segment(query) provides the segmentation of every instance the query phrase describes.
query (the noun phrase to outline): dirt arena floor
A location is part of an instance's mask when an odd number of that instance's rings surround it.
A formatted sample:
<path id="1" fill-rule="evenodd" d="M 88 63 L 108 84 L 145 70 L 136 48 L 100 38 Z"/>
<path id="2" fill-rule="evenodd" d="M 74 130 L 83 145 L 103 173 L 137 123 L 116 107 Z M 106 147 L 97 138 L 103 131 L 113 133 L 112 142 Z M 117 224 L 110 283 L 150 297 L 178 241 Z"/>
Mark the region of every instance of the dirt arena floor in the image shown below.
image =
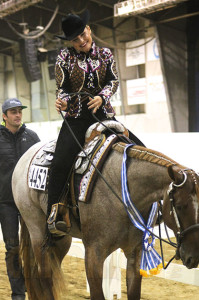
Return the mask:
<path id="1" fill-rule="evenodd" d="M 184 284 L 177 282 L 169 280 L 162 279 L 154 276 L 150 278 L 144 278 L 142 285 L 142 294 L 141 299 L 144 300 L 180 300 L 184 299 L 189 300 L 199 300 L 199 287 L 191 285 Z M 63 300 L 75 300 L 90 299 L 89 295 L 86 289 L 86 277 L 84 267 L 84 261 L 81 259 L 69 257 L 66 256 L 63 262 L 62 266 L 65 278 L 66 283 L 67 293 L 63 298 Z M 5 258 L 5 250 L 3 242 L 0 242 L 0 300 L 7 300 L 11 299 L 10 294 L 10 288 L 6 272 L 5 263 L 4 256 Z M 122 295 L 121 300 L 127 300 L 126 290 L 125 275 L 125 270 L 122 270 Z M 173 248 L 169 246 L 164 246 L 165 252 L 165 259 L 168 261 L 172 256 L 174 252 Z M 173 261 L 174 263 L 178 263 L 177 261 Z"/>

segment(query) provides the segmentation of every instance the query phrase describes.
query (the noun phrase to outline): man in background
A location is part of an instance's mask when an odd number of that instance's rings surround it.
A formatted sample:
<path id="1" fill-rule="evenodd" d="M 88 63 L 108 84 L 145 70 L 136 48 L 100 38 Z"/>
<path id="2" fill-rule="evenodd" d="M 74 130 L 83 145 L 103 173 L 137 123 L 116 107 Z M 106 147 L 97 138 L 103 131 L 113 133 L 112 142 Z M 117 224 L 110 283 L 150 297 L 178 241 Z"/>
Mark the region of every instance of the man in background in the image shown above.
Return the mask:
<path id="1" fill-rule="evenodd" d="M 26 128 L 25 124 L 22 123 L 22 110 L 28 107 L 23 105 L 16 97 L 11 99 L 7 99 L 2 105 L 2 111 L 3 121 L 0 126 L 0 222 L 6 250 L 6 256 L 5 258 L 8 276 L 12 292 L 11 297 L 12 300 L 25 300 L 25 284 L 19 257 L 19 212 L 14 202 L 11 185 L 12 173 L 19 159 L 31 146 L 40 141 L 40 139 L 34 131 Z"/>

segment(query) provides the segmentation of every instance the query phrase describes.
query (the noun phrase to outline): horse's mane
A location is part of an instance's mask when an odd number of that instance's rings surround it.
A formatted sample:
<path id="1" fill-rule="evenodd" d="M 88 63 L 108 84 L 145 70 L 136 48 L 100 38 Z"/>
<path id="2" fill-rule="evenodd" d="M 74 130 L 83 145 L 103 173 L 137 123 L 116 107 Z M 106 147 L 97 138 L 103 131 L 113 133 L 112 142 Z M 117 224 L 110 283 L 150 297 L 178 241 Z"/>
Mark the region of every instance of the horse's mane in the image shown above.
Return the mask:
<path id="1" fill-rule="evenodd" d="M 156 164 L 163 166 L 168 167 L 172 165 L 176 165 L 182 168 L 185 168 L 177 163 L 177 162 L 165 155 L 160 152 L 141 146 L 135 145 L 137 146 L 134 146 L 130 147 L 127 153 L 128 156 L 131 157 L 141 160 L 143 160 Z M 122 142 L 120 142 L 113 145 L 113 149 L 123 154 L 126 144 Z"/>

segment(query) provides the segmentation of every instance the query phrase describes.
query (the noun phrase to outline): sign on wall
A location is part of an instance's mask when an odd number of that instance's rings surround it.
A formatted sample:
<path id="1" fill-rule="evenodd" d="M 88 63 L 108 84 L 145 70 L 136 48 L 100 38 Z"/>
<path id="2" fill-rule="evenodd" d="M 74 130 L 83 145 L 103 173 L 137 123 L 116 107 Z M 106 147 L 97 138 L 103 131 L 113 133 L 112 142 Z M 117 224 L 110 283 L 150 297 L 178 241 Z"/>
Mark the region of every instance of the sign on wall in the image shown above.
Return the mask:
<path id="1" fill-rule="evenodd" d="M 129 42 L 126 43 L 126 66 L 132 66 L 142 64 L 146 63 L 145 62 L 145 47 L 143 44 L 145 43 L 145 39 L 140 39 L 138 40 L 137 40 Z"/>
<path id="2" fill-rule="evenodd" d="M 160 74 L 160 76 L 153 76 L 146 78 L 135 79 L 131 80 L 127 80 L 127 93 L 128 105 L 133 105 L 142 104 L 148 102 L 159 102 L 166 101 L 166 95 L 163 80 L 163 78 Z"/>
<path id="3" fill-rule="evenodd" d="M 141 104 L 146 103 L 146 79 L 144 78 L 139 78 L 141 79 L 127 80 L 126 85 L 127 83 L 127 93 L 128 105 L 130 105 Z"/>
<path id="4" fill-rule="evenodd" d="M 129 42 L 126 43 L 126 65 L 127 67 L 146 63 L 146 60 L 149 61 L 159 60 L 159 54 L 157 44 L 157 39 L 155 38 L 150 37 L 146 39 L 141 39 Z"/>

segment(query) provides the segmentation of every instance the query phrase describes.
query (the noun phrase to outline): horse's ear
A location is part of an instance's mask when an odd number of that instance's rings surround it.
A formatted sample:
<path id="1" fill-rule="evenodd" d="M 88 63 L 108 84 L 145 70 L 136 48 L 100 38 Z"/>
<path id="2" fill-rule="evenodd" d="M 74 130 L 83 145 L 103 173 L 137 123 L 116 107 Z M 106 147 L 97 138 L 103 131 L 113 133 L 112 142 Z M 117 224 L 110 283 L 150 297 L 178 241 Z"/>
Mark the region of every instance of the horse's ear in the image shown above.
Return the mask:
<path id="1" fill-rule="evenodd" d="M 170 165 L 168 168 L 168 173 L 170 177 L 176 184 L 180 184 L 182 182 L 183 178 L 183 174 L 179 172 L 182 170 L 177 166 L 175 165 Z"/>

